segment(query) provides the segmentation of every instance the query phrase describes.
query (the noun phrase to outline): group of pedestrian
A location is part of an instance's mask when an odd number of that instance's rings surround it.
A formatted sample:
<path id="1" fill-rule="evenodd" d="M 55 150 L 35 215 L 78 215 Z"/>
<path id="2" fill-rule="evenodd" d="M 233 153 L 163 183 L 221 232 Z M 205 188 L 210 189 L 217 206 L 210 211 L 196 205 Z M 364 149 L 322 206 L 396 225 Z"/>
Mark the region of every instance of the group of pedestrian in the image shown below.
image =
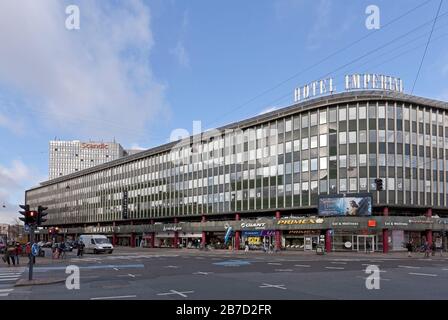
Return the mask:
<path id="1" fill-rule="evenodd" d="M 435 256 L 436 253 L 439 249 L 440 255 L 441 257 L 442 255 L 442 251 L 443 251 L 441 247 L 439 248 L 437 247 L 435 242 L 430 243 L 426 240 L 421 247 L 420 246 L 420 252 L 424 252 L 424 257 L 429 259 L 430 255 Z M 406 243 L 406 248 L 408 253 L 408 257 L 412 257 L 412 253 L 413 251 L 417 251 L 418 252 L 419 250 L 414 247 L 414 243 L 411 239 L 410 241 Z"/>
<path id="2" fill-rule="evenodd" d="M 4 254 L 2 258 L 4 262 L 8 264 L 9 267 L 12 263 L 14 267 L 16 264 L 19 265 L 19 257 L 22 253 L 22 247 L 19 243 L 11 242 L 12 241 L 8 242 L 5 248 Z"/>

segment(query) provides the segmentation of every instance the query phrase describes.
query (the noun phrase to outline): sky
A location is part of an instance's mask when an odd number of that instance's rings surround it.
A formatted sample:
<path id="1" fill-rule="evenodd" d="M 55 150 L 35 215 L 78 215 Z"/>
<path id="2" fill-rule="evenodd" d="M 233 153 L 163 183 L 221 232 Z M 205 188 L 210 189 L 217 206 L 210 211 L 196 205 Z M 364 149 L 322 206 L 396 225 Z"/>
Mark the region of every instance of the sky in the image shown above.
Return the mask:
<path id="1" fill-rule="evenodd" d="M 53 139 L 72 140 L 118 141 L 126 148 L 149 148 L 168 142 L 173 131 L 182 129 L 192 133 L 194 121 L 201 121 L 202 130 L 213 128 L 293 104 L 293 88 L 330 76 L 335 78 L 337 91 L 343 91 L 343 75 L 354 73 L 380 73 L 403 78 L 405 92 L 411 93 L 440 0 L 367 0 L 244 0 L 209 1 L 201 0 L 72 0 L 68 1 L 54 0 L 1 0 L 0 5 L 0 223 L 11 223 L 24 200 L 24 191 L 48 178 L 48 142 Z M 448 101 L 448 3 L 444 2 L 441 8 L 413 94 L 440 100 Z M 379 10 L 379 29 L 368 29 L 365 24 L 371 13 L 365 9 L 374 4 Z M 65 11 L 70 4 L 79 7 L 79 29 L 67 28 L 66 22 L 72 12 Z"/>

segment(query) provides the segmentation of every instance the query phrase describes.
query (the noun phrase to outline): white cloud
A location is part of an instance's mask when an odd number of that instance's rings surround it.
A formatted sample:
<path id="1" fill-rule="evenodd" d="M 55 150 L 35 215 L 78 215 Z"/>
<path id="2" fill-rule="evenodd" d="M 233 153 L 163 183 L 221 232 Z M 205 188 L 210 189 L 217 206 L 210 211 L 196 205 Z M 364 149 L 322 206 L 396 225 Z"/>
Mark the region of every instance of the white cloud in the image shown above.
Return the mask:
<path id="1" fill-rule="evenodd" d="M 20 119 L 13 119 L 9 117 L 0 113 L 0 127 L 3 127 L 12 132 L 18 135 L 19 135 L 24 133 L 24 129 L 25 127 L 23 121 Z"/>
<path id="2" fill-rule="evenodd" d="M 45 180 L 45 177 L 37 176 L 32 168 L 27 167 L 21 160 L 15 160 L 8 166 L 0 165 L 0 223 L 11 223 L 13 219 L 18 217 L 19 204 L 23 204 L 24 196 L 24 190 L 31 185 L 37 185 L 38 182 Z M 2 208 L 4 204 L 7 208 Z"/>
<path id="3" fill-rule="evenodd" d="M 177 61 L 181 66 L 185 67 L 189 67 L 190 65 L 189 61 L 189 57 L 185 47 L 182 42 L 182 41 L 179 40 L 177 43 L 176 47 L 170 50 L 171 51 L 169 52 L 175 56 Z"/>
<path id="4" fill-rule="evenodd" d="M 270 107 L 266 109 L 261 111 L 258 115 L 260 115 L 274 111 L 278 109 L 278 107 Z"/>
<path id="5" fill-rule="evenodd" d="M 315 21 L 307 39 L 309 49 L 315 49 L 319 47 L 321 43 L 323 43 L 329 39 L 329 37 L 332 37 L 331 21 L 330 16 L 332 8 L 332 4 L 330 0 L 320 0 L 317 6 L 316 12 Z M 325 36 L 327 32 L 329 35 Z"/>
<path id="6" fill-rule="evenodd" d="M 179 64 L 183 67 L 189 68 L 190 66 L 190 62 L 189 55 L 185 46 L 185 39 L 187 31 L 187 29 L 189 25 L 189 11 L 185 10 L 183 13 L 182 17 L 182 21 L 181 25 L 179 38 L 174 48 L 170 50 L 170 52 L 176 59 Z"/>
<path id="7" fill-rule="evenodd" d="M 130 149 L 133 150 L 147 150 L 148 148 L 140 146 L 138 143 L 132 143 Z"/>
<path id="8" fill-rule="evenodd" d="M 150 9 L 140 0 L 121 2 L 91 1 L 86 0 L 76 1 L 80 9 L 81 30 L 66 30 L 65 25 L 65 4 L 58 0 L 37 1 L 25 0 L 19 5 L 13 0 L 0 1 L 0 85 L 12 88 L 26 97 L 28 102 L 32 102 L 34 112 L 45 114 L 49 125 L 76 134 L 127 137 L 131 135 L 141 134 L 150 119 L 155 118 L 167 107 L 164 96 L 165 86 L 154 79 L 150 62 L 150 55 L 154 42 L 150 26 Z"/>

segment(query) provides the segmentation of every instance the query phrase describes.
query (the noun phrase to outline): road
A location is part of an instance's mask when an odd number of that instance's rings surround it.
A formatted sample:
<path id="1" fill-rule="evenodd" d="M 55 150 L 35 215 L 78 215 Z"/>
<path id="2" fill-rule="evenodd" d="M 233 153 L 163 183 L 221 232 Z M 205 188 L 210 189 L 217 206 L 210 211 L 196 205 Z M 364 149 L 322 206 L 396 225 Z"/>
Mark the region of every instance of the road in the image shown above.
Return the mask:
<path id="1" fill-rule="evenodd" d="M 421 256 L 409 258 L 404 255 L 384 255 L 330 254 L 322 256 L 301 253 L 291 254 L 262 254 L 256 253 L 236 254 L 229 252 L 204 252 L 193 250 L 121 250 L 117 249 L 112 255 L 87 255 L 78 259 L 72 255 L 63 261 L 47 259 L 37 264 L 35 268 L 35 279 L 52 278 L 64 279 L 69 275 L 65 273 L 67 265 L 76 265 L 80 271 L 80 289 L 67 290 L 64 282 L 45 285 L 23 286 L 13 286 L 18 279 L 27 279 L 27 271 L 25 267 L 8 268 L 0 267 L 0 299 L 77 299 L 92 300 L 135 299 L 219 299 L 240 300 L 305 299 L 309 300 L 324 299 L 448 299 L 448 258 L 435 256 L 426 259 Z M 379 289 L 366 289 L 366 268 L 370 265 L 377 265 L 380 271 Z"/>

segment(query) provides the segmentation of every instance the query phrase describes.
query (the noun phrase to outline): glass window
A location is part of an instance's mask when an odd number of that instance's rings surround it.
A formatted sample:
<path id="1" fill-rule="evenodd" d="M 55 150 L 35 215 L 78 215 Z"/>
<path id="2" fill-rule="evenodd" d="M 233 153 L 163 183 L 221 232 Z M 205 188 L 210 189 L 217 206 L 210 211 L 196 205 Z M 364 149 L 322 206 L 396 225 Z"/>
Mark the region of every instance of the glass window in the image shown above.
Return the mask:
<path id="1" fill-rule="evenodd" d="M 320 170 L 326 170 L 327 168 L 327 157 L 321 157 L 320 160 Z"/>
<path id="2" fill-rule="evenodd" d="M 319 168 L 317 167 L 318 165 L 317 158 L 313 159 L 311 159 L 311 171 L 315 171 Z"/>
<path id="3" fill-rule="evenodd" d="M 311 113 L 310 118 L 310 126 L 314 126 L 317 125 L 317 112 L 313 112 L 315 113 Z"/>
<path id="4" fill-rule="evenodd" d="M 302 150 L 307 150 L 308 148 L 308 138 L 303 138 L 301 144 L 302 142 Z"/>
<path id="5" fill-rule="evenodd" d="M 319 114 L 319 124 L 326 124 L 327 122 L 327 112 L 325 111 L 320 111 Z"/>
<path id="6" fill-rule="evenodd" d="M 346 179 L 340 179 L 340 192 L 348 191 L 347 190 L 347 183 Z"/>
<path id="7" fill-rule="evenodd" d="M 345 132 L 340 132 L 339 135 L 339 144 L 345 144 L 347 143 L 346 139 L 347 133 Z"/>
<path id="8" fill-rule="evenodd" d="M 302 163 L 302 172 L 308 172 L 308 160 L 303 160 Z"/>
<path id="9" fill-rule="evenodd" d="M 359 109 L 359 119 L 366 119 L 366 106 L 360 106 Z"/>
<path id="10" fill-rule="evenodd" d="M 356 107 L 350 107 L 349 110 L 349 120 L 356 120 Z"/>
<path id="11" fill-rule="evenodd" d="M 300 171 L 300 161 L 296 161 L 295 163 L 294 161 L 294 173 L 299 173 Z"/>
<path id="12" fill-rule="evenodd" d="M 302 115 L 302 128 L 304 128 L 308 127 L 308 115 Z"/>
<path id="13" fill-rule="evenodd" d="M 312 136 L 311 139 L 311 149 L 316 148 L 317 148 L 318 144 L 317 146 L 317 136 Z"/>
<path id="14" fill-rule="evenodd" d="M 339 111 L 339 121 L 346 121 L 347 113 L 345 106 L 344 108 L 340 108 Z"/>
<path id="15" fill-rule="evenodd" d="M 360 190 L 364 191 L 367 190 L 367 178 L 360 178 L 359 181 L 359 186 Z"/>
<path id="16" fill-rule="evenodd" d="M 385 106 L 378 106 L 378 118 L 385 118 Z"/>
<path id="17" fill-rule="evenodd" d="M 285 124 L 285 130 L 286 132 L 291 131 L 291 120 L 287 120 Z"/>
<path id="18" fill-rule="evenodd" d="M 346 156 L 347 155 L 340 155 L 339 158 L 339 167 L 341 168 L 345 168 L 347 167 Z"/>
<path id="19" fill-rule="evenodd" d="M 365 154 L 360 154 L 359 157 L 359 165 L 362 166 L 366 166 L 367 164 L 367 155 Z"/>
<path id="20" fill-rule="evenodd" d="M 357 135 L 356 131 L 352 131 L 354 132 L 349 132 L 349 143 L 356 143 L 357 141 Z"/>
<path id="21" fill-rule="evenodd" d="M 327 145 L 327 135 L 325 134 L 321 135 L 320 136 L 320 147 L 326 147 Z"/>
<path id="22" fill-rule="evenodd" d="M 349 185 L 350 191 L 356 191 L 357 189 L 357 179 L 355 178 L 351 178 L 349 179 L 350 187 Z"/>
<path id="23" fill-rule="evenodd" d="M 366 130 L 361 130 L 359 133 L 359 142 L 362 143 L 366 143 L 367 141 L 367 134 Z"/>

